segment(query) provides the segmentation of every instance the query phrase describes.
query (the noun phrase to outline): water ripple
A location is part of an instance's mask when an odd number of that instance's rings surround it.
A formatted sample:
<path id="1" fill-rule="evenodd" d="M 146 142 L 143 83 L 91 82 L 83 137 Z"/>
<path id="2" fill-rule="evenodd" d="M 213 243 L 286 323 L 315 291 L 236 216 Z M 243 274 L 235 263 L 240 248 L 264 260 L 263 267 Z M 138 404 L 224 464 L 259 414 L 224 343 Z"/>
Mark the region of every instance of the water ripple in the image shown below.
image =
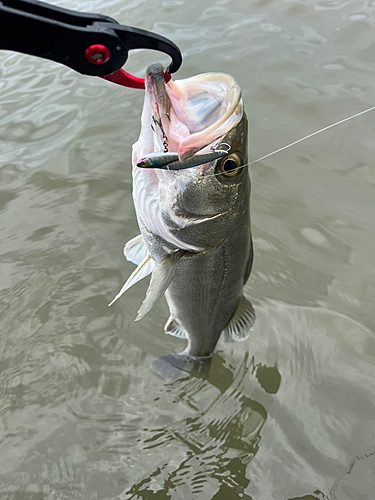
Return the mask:
<path id="1" fill-rule="evenodd" d="M 123 259 L 123 244 L 138 233 L 131 193 L 130 146 L 138 137 L 143 93 L 77 74 L 54 63 L 3 51 L 0 55 L 0 400 L 0 498 L 67 500 L 165 498 L 182 499 L 276 499 L 307 498 L 341 500 L 373 496 L 375 346 L 373 309 L 374 285 L 374 230 L 373 117 L 368 115 L 252 166 L 252 218 L 256 260 L 245 294 L 254 302 L 258 320 L 247 342 L 228 345 L 220 342 L 208 373 L 182 373 L 173 381 L 154 367 L 157 357 L 184 349 L 186 343 L 162 333 L 168 309 L 162 300 L 140 323 L 132 322 L 148 285 L 140 282 L 123 301 L 112 308 L 106 306 L 134 268 Z M 158 32 L 180 45 L 185 61 L 176 79 L 208 71 L 231 72 L 240 82 L 249 119 L 249 149 L 252 160 L 373 104 L 373 7 L 371 2 L 333 0 L 289 2 L 230 0 L 179 1 L 57 0 L 55 5 L 110 15 L 122 23 Z M 141 76 L 154 54 L 139 51 L 132 53 L 125 69 Z"/>

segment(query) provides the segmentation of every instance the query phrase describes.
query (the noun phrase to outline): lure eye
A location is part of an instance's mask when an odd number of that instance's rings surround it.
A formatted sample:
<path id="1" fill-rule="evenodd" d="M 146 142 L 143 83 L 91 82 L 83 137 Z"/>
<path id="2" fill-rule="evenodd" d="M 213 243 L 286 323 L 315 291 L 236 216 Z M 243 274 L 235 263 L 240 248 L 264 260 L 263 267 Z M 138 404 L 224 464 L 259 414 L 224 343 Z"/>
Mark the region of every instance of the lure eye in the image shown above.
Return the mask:
<path id="1" fill-rule="evenodd" d="M 236 153 L 232 153 L 232 154 L 225 156 L 222 160 L 219 167 L 219 172 L 226 177 L 233 177 L 237 175 L 239 173 L 242 162 L 240 156 Z"/>
<path id="2" fill-rule="evenodd" d="M 137 167 L 139 167 L 144 168 L 146 165 L 146 161 L 143 159 L 139 160 L 137 163 Z"/>

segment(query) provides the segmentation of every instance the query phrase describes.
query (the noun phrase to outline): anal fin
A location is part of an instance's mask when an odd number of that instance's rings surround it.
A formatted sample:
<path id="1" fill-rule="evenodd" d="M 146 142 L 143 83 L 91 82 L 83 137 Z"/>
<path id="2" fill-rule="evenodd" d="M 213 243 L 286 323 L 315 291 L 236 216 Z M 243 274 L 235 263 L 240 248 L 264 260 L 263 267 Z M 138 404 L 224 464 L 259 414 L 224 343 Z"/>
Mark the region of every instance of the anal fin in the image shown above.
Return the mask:
<path id="1" fill-rule="evenodd" d="M 186 339 L 188 338 L 186 332 L 183 328 L 179 326 L 177 322 L 170 316 L 167 322 L 164 327 L 164 331 L 169 334 L 178 338 L 182 339 Z"/>
<path id="2" fill-rule="evenodd" d="M 255 319 L 255 312 L 251 303 L 242 295 L 234 313 L 227 324 L 223 332 L 224 336 L 224 340 L 227 342 L 240 341 L 246 340 L 249 336 L 249 333 L 254 323 Z"/>

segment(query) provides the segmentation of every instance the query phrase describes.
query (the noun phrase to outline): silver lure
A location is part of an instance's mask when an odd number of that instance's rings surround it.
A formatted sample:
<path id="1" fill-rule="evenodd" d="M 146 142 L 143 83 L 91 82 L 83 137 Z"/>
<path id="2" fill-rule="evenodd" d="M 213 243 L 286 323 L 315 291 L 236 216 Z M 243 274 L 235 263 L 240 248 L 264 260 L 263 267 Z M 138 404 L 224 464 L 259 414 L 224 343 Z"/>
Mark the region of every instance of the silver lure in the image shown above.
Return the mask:
<path id="1" fill-rule="evenodd" d="M 155 168 L 176 171 L 195 167 L 207 163 L 209 163 L 218 159 L 222 158 L 228 154 L 230 148 L 226 150 L 216 149 L 209 153 L 195 155 L 182 162 L 178 161 L 178 153 L 152 153 L 146 157 L 141 159 L 137 163 L 137 167 L 144 168 Z"/>
<path id="2" fill-rule="evenodd" d="M 156 153 L 151 153 L 145 157 L 141 158 L 137 163 L 137 167 L 144 168 L 164 168 L 167 164 L 178 161 L 178 153 L 160 152 L 154 152 Z"/>

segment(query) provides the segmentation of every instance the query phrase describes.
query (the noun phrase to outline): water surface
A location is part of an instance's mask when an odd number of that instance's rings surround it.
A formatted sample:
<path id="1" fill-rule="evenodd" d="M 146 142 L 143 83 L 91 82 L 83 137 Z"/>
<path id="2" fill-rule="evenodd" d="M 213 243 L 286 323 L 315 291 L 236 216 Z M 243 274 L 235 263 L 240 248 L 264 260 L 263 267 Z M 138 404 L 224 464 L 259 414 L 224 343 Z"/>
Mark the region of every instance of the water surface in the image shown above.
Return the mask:
<path id="1" fill-rule="evenodd" d="M 122 255 L 123 244 L 138 233 L 131 195 L 130 145 L 138 138 L 143 91 L 125 89 L 35 58 L 2 51 L 0 65 L 0 500 L 137 499 L 371 500 L 375 499 L 375 265 L 375 232 L 374 113 L 370 113 L 314 137 L 251 167 L 252 189 L 251 207 L 255 252 L 253 273 L 244 291 L 256 307 L 258 321 L 246 344 L 218 344 L 209 374 L 184 374 L 175 379 L 163 379 L 152 365 L 159 356 L 183 350 L 185 343 L 162 333 L 169 312 L 163 300 L 140 322 L 133 321 L 148 284 L 139 283 L 111 308 L 107 306 L 134 268 Z M 249 122 L 249 153 L 253 160 L 330 124 L 374 105 L 374 1 L 134 0 L 65 0 L 54 3 L 70 8 L 106 14 L 125 24 L 155 31 L 172 39 L 183 50 L 184 64 L 175 79 L 209 71 L 222 71 L 234 75 L 241 85 Z M 136 52 L 125 68 L 141 76 L 154 55 Z"/>

